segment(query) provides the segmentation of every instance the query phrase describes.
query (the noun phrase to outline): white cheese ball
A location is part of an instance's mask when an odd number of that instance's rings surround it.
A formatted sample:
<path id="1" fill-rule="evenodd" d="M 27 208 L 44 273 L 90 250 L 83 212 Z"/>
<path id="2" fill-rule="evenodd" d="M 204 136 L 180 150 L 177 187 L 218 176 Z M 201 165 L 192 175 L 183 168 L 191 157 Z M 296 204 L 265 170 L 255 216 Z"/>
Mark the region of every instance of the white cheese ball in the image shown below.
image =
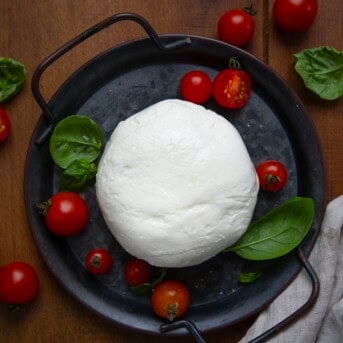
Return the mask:
<path id="1" fill-rule="evenodd" d="M 251 220 L 257 199 L 259 185 L 254 167 L 241 136 L 231 123 L 214 112 L 196 104 L 179 100 L 166 100 L 155 104 L 119 123 L 107 144 L 99 164 L 96 180 L 96 191 L 98 202 L 108 227 L 116 239 L 127 252 L 156 266 L 165 267 L 185 267 L 199 264 L 214 256 L 237 241 L 246 230 Z"/>

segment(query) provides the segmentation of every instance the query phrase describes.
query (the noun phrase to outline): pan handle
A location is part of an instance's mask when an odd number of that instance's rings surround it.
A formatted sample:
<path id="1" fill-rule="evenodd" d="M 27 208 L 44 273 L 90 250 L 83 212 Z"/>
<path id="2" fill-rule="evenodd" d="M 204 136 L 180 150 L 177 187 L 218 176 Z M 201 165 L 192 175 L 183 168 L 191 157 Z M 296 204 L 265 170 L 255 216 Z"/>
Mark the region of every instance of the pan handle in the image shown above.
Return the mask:
<path id="1" fill-rule="evenodd" d="M 190 38 L 182 39 L 176 41 L 169 44 L 163 44 L 158 35 L 149 23 L 140 15 L 133 13 L 118 13 L 96 24 L 80 34 L 68 42 L 53 53 L 40 63 L 36 69 L 33 75 L 31 84 L 32 92 L 37 102 L 43 111 L 43 114 L 51 125 L 54 121 L 54 116 L 49 106 L 44 99 L 40 91 L 40 80 L 43 73 L 51 64 L 67 52 L 82 42 L 96 33 L 113 24 L 120 21 L 127 20 L 133 21 L 139 24 L 146 32 L 151 39 L 161 50 L 166 51 L 182 47 L 191 43 Z M 47 131 L 46 136 L 51 130 Z"/>
<path id="2" fill-rule="evenodd" d="M 312 290 L 310 295 L 307 301 L 299 308 L 287 317 L 257 337 L 249 341 L 248 343 L 263 343 L 280 332 L 283 329 L 299 318 L 307 312 L 315 303 L 318 297 L 320 289 L 320 281 L 314 269 L 308 260 L 308 258 L 299 246 L 297 250 L 297 255 L 305 270 L 308 274 L 310 278 L 312 285 Z M 160 325 L 160 331 L 164 333 L 175 330 L 181 328 L 186 328 L 191 334 L 197 343 L 206 343 L 200 332 L 194 323 L 190 321 L 186 320 L 182 320 L 176 322 L 164 324 Z"/>

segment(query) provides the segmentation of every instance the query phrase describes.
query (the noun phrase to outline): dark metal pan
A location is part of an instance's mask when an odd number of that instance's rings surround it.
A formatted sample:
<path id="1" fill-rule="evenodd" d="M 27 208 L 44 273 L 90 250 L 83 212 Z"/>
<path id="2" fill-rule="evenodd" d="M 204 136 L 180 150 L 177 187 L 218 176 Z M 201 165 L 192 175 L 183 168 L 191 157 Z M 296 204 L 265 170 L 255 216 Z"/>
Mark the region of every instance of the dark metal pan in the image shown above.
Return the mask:
<path id="1" fill-rule="evenodd" d="M 230 111 L 219 107 L 211 99 L 205 105 L 223 116 L 237 128 L 246 144 L 254 164 L 270 158 L 281 160 L 289 171 L 289 181 L 283 190 L 272 195 L 260 192 L 254 218 L 258 217 L 282 202 L 296 195 L 310 197 L 315 200 L 315 219 L 311 231 L 301 246 L 302 252 L 308 257 L 319 232 L 325 198 L 324 168 L 320 148 L 315 130 L 301 102 L 285 83 L 267 66 L 249 53 L 221 42 L 208 38 L 177 34 L 158 36 L 146 21 L 138 15 L 125 13 L 115 15 L 89 29 L 58 50 L 39 65 L 32 79 L 33 94 L 42 108 L 43 113 L 34 130 L 28 150 L 25 171 L 25 202 L 30 229 L 43 257 L 50 269 L 65 288 L 84 304 L 101 315 L 120 325 L 154 334 L 159 334 L 161 322 L 152 312 L 148 295 L 138 296 L 130 291 L 123 278 L 123 267 L 129 256 L 119 245 L 108 231 L 99 209 L 93 187 L 82 194 L 90 206 L 90 220 L 85 230 L 76 236 L 66 239 L 58 238 L 47 231 L 42 216 L 36 211 L 36 205 L 56 192 L 59 173 L 49 154 L 48 137 L 56 122 L 68 115 L 79 113 L 87 115 L 96 121 L 102 128 L 106 141 L 118 123 L 140 110 L 163 99 L 180 97 L 178 88 L 180 79 L 185 72 L 194 69 L 204 70 L 213 78 L 217 72 L 227 67 L 229 57 L 237 57 L 242 67 L 251 75 L 253 88 L 248 104 L 240 110 Z M 191 307 L 184 318 L 194 323 L 201 333 L 239 322 L 265 308 L 295 277 L 302 267 L 296 253 L 292 253 L 275 260 L 257 263 L 247 262 L 232 254 L 222 254 L 196 267 L 169 270 L 168 276 L 184 281 L 191 293 Z M 39 92 L 39 81 L 44 70 L 67 51 L 98 31 L 120 20 L 133 20 L 142 25 L 150 37 L 121 44 L 95 57 L 70 76 L 47 104 Z M 115 262 L 109 274 L 97 277 L 89 274 L 84 267 L 84 258 L 87 252 L 96 246 L 106 247 L 111 253 Z M 239 271 L 257 269 L 263 271 L 263 276 L 253 284 L 242 286 L 236 281 Z M 185 330 L 177 330 L 174 334 L 184 334 Z"/>

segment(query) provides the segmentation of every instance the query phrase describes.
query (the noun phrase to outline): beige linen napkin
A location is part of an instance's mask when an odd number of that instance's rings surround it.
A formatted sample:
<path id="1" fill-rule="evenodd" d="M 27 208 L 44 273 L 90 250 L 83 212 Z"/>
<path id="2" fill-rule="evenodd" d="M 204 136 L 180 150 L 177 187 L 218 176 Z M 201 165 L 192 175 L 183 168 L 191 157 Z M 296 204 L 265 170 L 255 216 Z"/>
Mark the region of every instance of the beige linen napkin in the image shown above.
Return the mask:
<path id="1" fill-rule="evenodd" d="M 328 203 L 321 229 L 321 232 L 309 258 L 310 262 L 317 273 L 320 280 L 320 293 L 316 303 L 306 314 L 272 338 L 267 342 L 276 343 L 343 343 L 343 237 L 341 233 L 343 224 L 343 195 Z M 246 343 L 255 338 L 288 316 L 306 302 L 311 292 L 311 282 L 304 269 L 285 291 L 273 301 L 271 305 L 260 314 L 240 343 Z"/>

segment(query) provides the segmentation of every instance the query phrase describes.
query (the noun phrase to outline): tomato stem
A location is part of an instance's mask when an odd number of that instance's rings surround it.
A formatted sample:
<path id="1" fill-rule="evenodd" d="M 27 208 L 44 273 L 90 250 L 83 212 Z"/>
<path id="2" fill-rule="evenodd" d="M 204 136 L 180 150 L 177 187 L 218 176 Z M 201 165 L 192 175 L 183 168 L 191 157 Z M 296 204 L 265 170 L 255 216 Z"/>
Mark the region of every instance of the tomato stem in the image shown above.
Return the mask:
<path id="1" fill-rule="evenodd" d="M 92 257 L 90 263 L 92 266 L 93 267 L 97 269 L 99 269 L 101 265 L 101 258 L 98 256 L 96 255 Z"/>
<path id="2" fill-rule="evenodd" d="M 51 205 L 51 203 L 50 199 L 46 201 L 44 201 L 36 205 L 37 208 L 39 213 L 45 216 L 46 216 L 49 209 Z"/>
<path id="3" fill-rule="evenodd" d="M 237 70 L 241 69 L 241 66 L 239 60 L 238 62 L 238 57 L 231 57 L 229 61 L 229 68 L 232 69 L 237 69 Z"/>
<path id="4" fill-rule="evenodd" d="M 9 312 L 14 313 L 22 313 L 24 310 L 24 305 L 22 304 L 7 304 L 7 308 Z"/>
<path id="5" fill-rule="evenodd" d="M 167 314 L 168 320 L 172 322 L 173 321 L 174 321 L 176 317 L 178 310 L 177 312 L 178 305 L 176 304 L 168 304 L 167 309 Z"/>
<path id="6" fill-rule="evenodd" d="M 268 187 L 270 185 L 276 185 L 282 180 L 279 177 L 271 174 L 267 174 L 265 175 L 266 187 Z"/>
<path id="7" fill-rule="evenodd" d="M 250 15 L 251 16 L 255 16 L 257 14 L 257 10 L 255 10 L 255 7 L 254 9 L 253 4 L 249 4 L 251 5 L 248 7 L 244 7 L 243 10 L 244 11 Z"/>

